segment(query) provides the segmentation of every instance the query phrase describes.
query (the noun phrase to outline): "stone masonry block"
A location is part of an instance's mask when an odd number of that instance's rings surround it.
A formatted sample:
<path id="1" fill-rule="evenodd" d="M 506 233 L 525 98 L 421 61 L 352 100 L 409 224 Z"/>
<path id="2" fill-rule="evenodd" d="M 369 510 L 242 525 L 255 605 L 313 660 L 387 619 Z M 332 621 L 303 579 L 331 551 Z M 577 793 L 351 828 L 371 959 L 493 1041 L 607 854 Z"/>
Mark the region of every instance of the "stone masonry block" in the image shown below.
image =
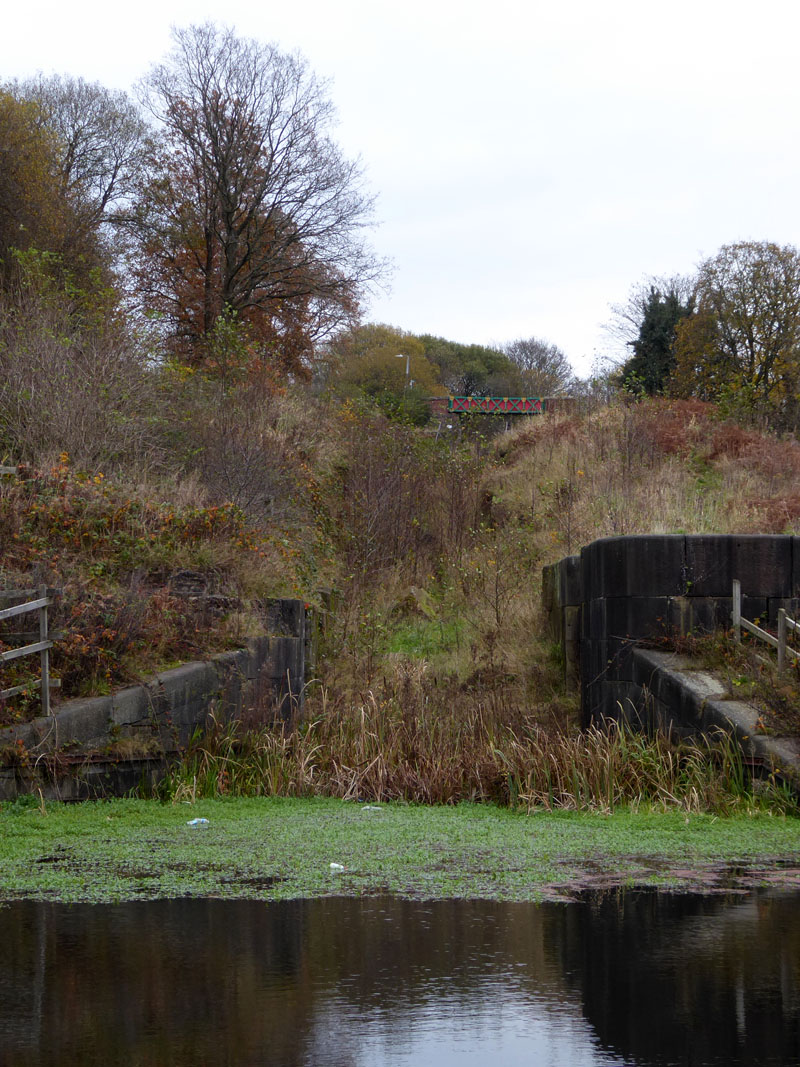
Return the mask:
<path id="1" fill-rule="evenodd" d="M 267 630 L 270 635 L 304 638 L 305 634 L 306 608 L 303 600 L 285 598 L 268 601 L 266 614 Z"/>
<path id="2" fill-rule="evenodd" d="M 132 686 L 112 694 L 111 720 L 114 726 L 127 729 L 143 729 L 152 727 L 155 719 L 154 709 L 151 703 L 151 693 L 147 686 Z"/>
<path id="3" fill-rule="evenodd" d="M 562 641 L 565 669 L 565 681 L 568 692 L 573 690 L 580 671 L 580 625 L 582 609 L 580 606 L 572 606 L 568 605 L 563 608 L 564 625 Z"/>
<path id="4" fill-rule="evenodd" d="M 598 624 L 602 620 L 602 631 L 606 638 L 652 639 L 656 640 L 668 636 L 672 630 L 670 608 L 672 599 L 666 596 L 656 597 L 611 597 L 592 602 L 591 609 Z M 600 630 L 593 621 L 593 632 L 599 636 Z"/>
<path id="5" fill-rule="evenodd" d="M 673 598 L 670 605 L 669 618 L 673 632 L 683 635 L 694 634 L 705 634 L 720 630 L 729 630 L 732 624 L 732 597 L 693 597 Z M 758 597 L 742 596 L 742 615 L 749 620 L 766 617 L 768 601 L 766 597 Z"/>
<path id="6" fill-rule="evenodd" d="M 0 802 L 12 801 L 17 795 L 18 791 L 15 770 L 4 768 L 0 770 Z"/>
<path id="7" fill-rule="evenodd" d="M 581 567 L 584 597 L 590 599 L 605 597 L 682 595 L 685 587 L 685 537 L 681 535 L 649 535 L 606 538 L 594 542 L 581 551 Z"/>
<path id="8" fill-rule="evenodd" d="M 261 666 L 269 656 L 269 652 L 271 639 L 267 634 L 263 636 L 252 638 L 247 642 L 247 677 L 251 682 L 255 682 L 261 669 Z"/>
<path id="9" fill-rule="evenodd" d="M 294 678 L 299 672 L 302 661 L 303 643 L 294 638 L 284 637 L 274 637 L 270 643 L 270 655 L 263 667 L 263 672 L 272 679 L 285 682 L 288 676 Z"/>
<path id="10" fill-rule="evenodd" d="M 580 674 L 584 684 L 589 684 L 604 676 L 608 668 L 606 641 L 594 641 L 588 640 L 581 642 L 580 653 Z"/>
<path id="11" fill-rule="evenodd" d="M 687 537 L 687 568 L 688 596 L 731 597 L 733 579 L 739 578 L 743 595 L 758 597 L 791 597 L 793 593 L 793 538 L 782 535 L 755 535 L 741 536 L 719 535 L 698 535 Z"/>
<path id="12" fill-rule="evenodd" d="M 778 612 L 780 608 L 784 609 L 790 618 L 796 621 L 800 621 L 800 597 L 793 597 L 791 598 L 771 598 L 767 601 L 767 605 L 765 617 L 769 626 L 775 628 L 777 624 Z M 743 613 L 747 619 L 751 619 L 755 617 L 747 613 L 743 604 Z"/>
<path id="13" fill-rule="evenodd" d="M 53 731 L 51 735 L 48 727 L 45 728 L 52 737 L 52 744 L 47 743 L 46 748 L 54 748 L 76 742 L 80 745 L 91 745 L 102 744 L 106 742 L 112 714 L 112 698 L 108 696 L 97 698 L 88 698 L 84 700 L 72 701 L 58 712 L 51 720 Z M 49 723 L 46 718 L 42 722 Z"/>
<path id="14" fill-rule="evenodd" d="M 634 677 L 639 684 L 647 687 L 657 700 L 672 710 L 673 718 L 694 729 L 703 728 L 698 705 L 691 701 L 687 704 L 687 690 L 679 670 L 666 671 L 660 666 L 654 666 L 651 660 L 638 651 L 634 657 Z M 719 687 L 709 685 L 708 696 L 713 697 L 719 695 Z"/>
<path id="15" fill-rule="evenodd" d="M 631 680 L 631 656 L 638 643 L 633 639 L 609 637 L 605 644 L 605 657 L 606 665 L 604 675 L 605 679 L 611 681 L 620 681 Z"/>
<path id="16" fill-rule="evenodd" d="M 557 585 L 556 581 L 556 577 L 558 573 L 558 564 L 551 564 L 542 568 L 542 607 L 545 615 L 549 615 L 553 609 L 558 606 L 555 599 Z"/>
<path id="17" fill-rule="evenodd" d="M 559 564 L 554 564 L 542 568 L 542 607 L 548 635 L 552 641 L 559 641 L 562 626 L 561 617 L 561 608 L 558 602 L 558 594 L 560 590 L 559 573 Z"/>
<path id="18" fill-rule="evenodd" d="M 587 642 L 582 642 L 580 652 L 580 677 L 587 684 L 601 680 L 618 681 L 630 678 L 630 656 L 636 643 L 623 639 L 612 639 Z"/>
<path id="19" fill-rule="evenodd" d="M 582 687 L 581 698 L 582 724 L 584 728 L 603 718 L 605 708 L 602 684 L 597 681 L 589 684 L 584 683 Z"/>
<path id="20" fill-rule="evenodd" d="M 598 724 L 605 720 L 627 720 L 636 710 L 636 688 L 630 681 L 612 681 L 604 680 L 593 684 L 584 691 L 583 719 L 584 725 Z"/>
<path id="21" fill-rule="evenodd" d="M 204 725 L 206 712 L 219 698 L 219 685 L 217 675 L 211 663 L 190 663 L 162 673 L 158 678 L 160 692 L 157 706 L 158 716 L 164 727 L 178 731 L 180 738 L 183 742 L 197 725 Z"/>
<path id="22" fill-rule="evenodd" d="M 561 607 L 580 605 L 583 600 L 583 589 L 581 563 L 581 557 L 577 555 L 572 555 L 561 560 L 559 564 L 559 599 Z"/>

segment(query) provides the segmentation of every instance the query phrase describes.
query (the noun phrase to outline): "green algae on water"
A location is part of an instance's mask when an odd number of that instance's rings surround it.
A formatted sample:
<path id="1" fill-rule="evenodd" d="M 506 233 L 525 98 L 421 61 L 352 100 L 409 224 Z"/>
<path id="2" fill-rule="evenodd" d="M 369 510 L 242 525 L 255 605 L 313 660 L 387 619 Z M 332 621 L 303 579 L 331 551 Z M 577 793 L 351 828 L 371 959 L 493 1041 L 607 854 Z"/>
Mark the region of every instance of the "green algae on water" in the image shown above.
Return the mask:
<path id="1" fill-rule="evenodd" d="M 586 888 L 657 885 L 678 889 L 707 889 L 764 884 L 800 885 L 800 819 L 762 814 L 724 818 L 698 814 L 621 811 L 611 815 L 557 812 L 525 814 L 489 805 L 463 804 L 454 807 L 395 804 L 365 804 L 329 799 L 256 798 L 204 800 L 192 805 L 139 800 L 37 805 L 6 804 L 0 810 L 0 900 L 30 898 L 77 902 L 192 897 L 276 899 L 384 893 L 427 899 L 463 897 L 504 900 L 566 899 Z"/>

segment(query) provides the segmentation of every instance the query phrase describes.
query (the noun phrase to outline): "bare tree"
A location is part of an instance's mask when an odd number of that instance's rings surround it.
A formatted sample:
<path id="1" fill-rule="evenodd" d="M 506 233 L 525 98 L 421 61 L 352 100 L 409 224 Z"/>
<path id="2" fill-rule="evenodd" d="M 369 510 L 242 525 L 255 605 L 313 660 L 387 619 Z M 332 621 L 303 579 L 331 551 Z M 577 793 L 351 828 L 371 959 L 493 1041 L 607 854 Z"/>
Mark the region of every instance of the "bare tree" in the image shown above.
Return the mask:
<path id="1" fill-rule="evenodd" d="M 670 300 L 680 306 L 691 306 L 696 279 L 692 276 L 675 275 L 671 276 L 648 276 L 632 286 L 625 302 L 610 305 L 611 317 L 602 327 L 614 350 L 608 355 L 617 365 L 630 359 L 634 347 L 640 337 L 642 327 L 652 303 L 654 293 L 665 300 Z"/>
<path id="2" fill-rule="evenodd" d="M 575 380 L 575 374 L 567 357 L 558 346 L 533 337 L 513 341 L 503 346 L 502 351 L 519 369 L 526 393 L 541 396 L 554 396 L 569 392 Z"/>
<path id="3" fill-rule="evenodd" d="M 256 330 L 264 344 L 303 355 L 311 344 L 352 317 L 364 289 L 381 276 L 384 268 L 364 242 L 364 227 L 371 223 L 372 200 L 364 191 L 360 164 L 344 159 L 328 134 L 335 115 L 324 84 L 310 73 L 303 59 L 208 24 L 173 31 L 174 47 L 165 62 L 153 68 L 141 86 L 142 99 L 163 130 L 162 146 L 154 159 L 150 179 L 142 186 L 135 222 L 140 258 L 139 284 L 145 303 L 167 317 L 177 349 L 195 357 L 222 311 L 234 313 Z"/>
<path id="4" fill-rule="evenodd" d="M 62 191 L 80 210 L 87 225 L 98 226 L 111 217 L 131 193 L 133 183 L 142 167 L 149 138 L 149 127 L 134 104 L 124 92 L 110 90 L 97 83 L 88 83 L 84 79 L 58 75 L 40 77 L 10 82 L 5 87 L 15 98 L 37 104 L 43 123 L 54 134 Z"/>

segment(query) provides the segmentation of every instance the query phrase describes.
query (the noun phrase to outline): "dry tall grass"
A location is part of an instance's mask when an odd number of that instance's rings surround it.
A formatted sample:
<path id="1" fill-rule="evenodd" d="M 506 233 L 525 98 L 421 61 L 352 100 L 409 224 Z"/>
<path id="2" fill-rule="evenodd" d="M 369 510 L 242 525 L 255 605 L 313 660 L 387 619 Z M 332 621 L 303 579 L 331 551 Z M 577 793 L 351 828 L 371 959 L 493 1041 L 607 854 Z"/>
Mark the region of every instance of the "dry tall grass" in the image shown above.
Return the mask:
<path id="1" fill-rule="evenodd" d="M 330 705 L 322 698 L 307 722 L 284 729 L 270 727 L 247 731 L 238 723 L 220 726 L 193 743 L 178 769 L 164 783 L 161 795 L 176 801 L 222 795 L 333 796 L 348 800 L 453 804 L 463 801 L 488 801 L 525 809 L 611 811 L 627 806 L 725 813 L 765 806 L 782 811 L 796 811 L 796 799 L 772 782 L 756 797 L 738 747 L 726 737 L 676 743 L 661 734 L 649 738 L 615 722 L 573 736 L 549 731 L 517 709 L 495 709 L 479 704 L 462 712 L 454 707 L 447 715 L 381 701 L 370 694 L 361 705 Z"/>
<path id="2" fill-rule="evenodd" d="M 497 444 L 502 463 L 490 480 L 493 513 L 499 523 L 525 518 L 547 561 L 572 552 L 599 537 L 643 533 L 775 533 L 800 531 L 800 444 L 720 421 L 713 405 L 692 401 L 653 400 L 632 404 L 619 402 L 584 416 L 568 416 L 528 423 L 504 436 Z"/>

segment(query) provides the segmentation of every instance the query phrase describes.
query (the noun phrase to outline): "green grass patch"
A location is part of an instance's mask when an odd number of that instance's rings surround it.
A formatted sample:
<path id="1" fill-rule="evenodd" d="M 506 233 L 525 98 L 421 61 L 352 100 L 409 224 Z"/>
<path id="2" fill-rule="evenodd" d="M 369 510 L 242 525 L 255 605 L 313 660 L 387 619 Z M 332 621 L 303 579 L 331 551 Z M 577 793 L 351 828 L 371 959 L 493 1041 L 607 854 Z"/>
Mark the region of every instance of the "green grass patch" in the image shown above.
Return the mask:
<path id="1" fill-rule="evenodd" d="M 387 649 L 388 653 L 396 653 L 416 658 L 431 658 L 443 652 L 448 652 L 459 645 L 464 625 L 462 620 L 451 619 L 447 621 L 431 619 L 416 619 L 398 626 L 389 637 Z"/>
<path id="2" fill-rule="evenodd" d="M 191 896 L 271 899 L 388 893 L 421 898 L 463 897 L 522 901 L 562 897 L 588 885 L 667 885 L 686 888 L 707 885 L 710 871 L 718 881 L 732 867 L 752 872 L 750 885 L 763 879 L 791 884 L 800 866 L 800 819 L 762 815 L 721 818 L 697 814 L 620 811 L 610 816 L 572 812 L 525 814 L 489 805 L 423 806 L 400 804 L 368 805 L 332 799 L 255 798 L 203 800 L 193 805 L 126 800 L 68 805 L 24 802 L 4 805 L 0 813 L 0 899 L 29 898 L 97 902 Z M 208 819 L 208 823 L 188 825 L 192 819 Z"/>

